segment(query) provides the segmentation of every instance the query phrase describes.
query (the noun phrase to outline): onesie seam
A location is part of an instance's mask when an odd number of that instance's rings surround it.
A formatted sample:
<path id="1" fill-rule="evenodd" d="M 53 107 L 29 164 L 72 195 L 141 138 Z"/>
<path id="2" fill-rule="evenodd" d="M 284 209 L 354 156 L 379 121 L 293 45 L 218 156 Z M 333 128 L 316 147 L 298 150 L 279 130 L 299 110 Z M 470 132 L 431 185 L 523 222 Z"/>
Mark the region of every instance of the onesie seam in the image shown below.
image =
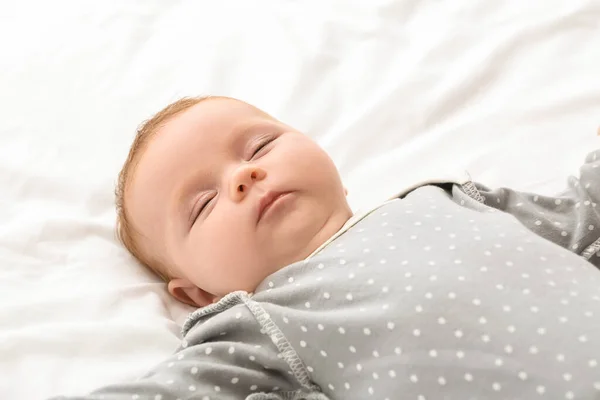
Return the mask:
<path id="1" fill-rule="evenodd" d="M 598 237 L 593 243 L 588 246 L 582 251 L 581 255 L 584 259 L 589 260 L 592 256 L 594 254 L 600 251 L 600 237 Z"/>
<path id="2" fill-rule="evenodd" d="M 243 291 L 237 291 L 228 294 L 219 301 L 217 302 L 196 310 L 189 315 L 183 325 L 181 333 L 184 338 L 197 323 L 200 318 L 210 314 L 222 312 L 236 305 L 243 303 L 242 298 L 248 296 L 247 292 Z"/>
<path id="3" fill-rule="evenodd" d="M 300 390 L 290 391 L 274 393 L 264 393 L 266 392 L 250 394 L 245 400 L 328 400 L 328 397 L 321 392 L 313 392 L 307 393 Z"/>
<path id="4" fill-rule="evenodd" d="M 463 191 L 466 195 L 480 203 L 485 204 L 485 199 L 481 194 L 473 182 L 473 181 L 470 180 L 465 183 L 460 185 Z"/>
<path id="5" fill-rule="evenodd" d="M 268 335 L 279 351 L 283 359 L 287 363 L 296 379 L 301 386 L 310 390 L 320 392 L 320 387 L 311 381 L 309 373 L 304 364 L 301 358 L 275 322 L 271 319 L 269 314 L 256 302 L 251 299 L 247 296 L 243 296 L 242 300 L 255 317 L 261 328 L 261 333 Z"/>

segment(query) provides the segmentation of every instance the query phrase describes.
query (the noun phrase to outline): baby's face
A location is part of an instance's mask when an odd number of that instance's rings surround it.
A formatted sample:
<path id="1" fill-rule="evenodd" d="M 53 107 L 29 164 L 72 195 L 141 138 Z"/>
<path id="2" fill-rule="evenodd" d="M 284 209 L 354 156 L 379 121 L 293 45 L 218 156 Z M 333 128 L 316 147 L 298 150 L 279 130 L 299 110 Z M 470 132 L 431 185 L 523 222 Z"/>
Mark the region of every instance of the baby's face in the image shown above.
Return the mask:
<path id="1" fill-rule="evenodd" d="M 127 197 L 132 224 L 143 235 L 142 247 L 168 264 L 173 278 L 169 284 L 169 291 L 180 300 L 191 305 L 204 306 L 235 290 L 253 291 L 268 275 L 289 264 L 305 258 L 339 229 L 351 215 L 339 174 L 330 157 L 310 138 L 250 105 L 233 99 L 214 98 L 203 101 L 171 119 L 151 140 L 137 165 Z"/>

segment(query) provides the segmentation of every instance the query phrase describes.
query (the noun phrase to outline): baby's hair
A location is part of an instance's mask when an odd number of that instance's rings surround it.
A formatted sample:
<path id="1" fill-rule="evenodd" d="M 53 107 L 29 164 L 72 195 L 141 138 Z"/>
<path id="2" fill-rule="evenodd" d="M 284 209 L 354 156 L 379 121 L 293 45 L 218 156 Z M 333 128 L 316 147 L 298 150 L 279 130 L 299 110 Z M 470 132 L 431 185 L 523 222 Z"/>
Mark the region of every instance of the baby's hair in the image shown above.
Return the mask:
<path id="1" fill-rule="evenodd" d="M 132 180 L 135 168 L 148 143 L 164 124 L 177 115 L 197 104 L 214 96 L 206 96 L 202 97 L 184 97 L 170 104 L 140 125 L 138 129 L 125 162 L 119 174 L 115 192 L 117 217 L 116 233 L 118 238 L 127 250 L 139 261 L 162 278 L 167 283 L 170 279 L 169 267 L 155 255 L 149 254 L 140 243 L 141 236 L 132 224 L 129 215 L 127 204 L 125 200 L 125 195 Z"/>

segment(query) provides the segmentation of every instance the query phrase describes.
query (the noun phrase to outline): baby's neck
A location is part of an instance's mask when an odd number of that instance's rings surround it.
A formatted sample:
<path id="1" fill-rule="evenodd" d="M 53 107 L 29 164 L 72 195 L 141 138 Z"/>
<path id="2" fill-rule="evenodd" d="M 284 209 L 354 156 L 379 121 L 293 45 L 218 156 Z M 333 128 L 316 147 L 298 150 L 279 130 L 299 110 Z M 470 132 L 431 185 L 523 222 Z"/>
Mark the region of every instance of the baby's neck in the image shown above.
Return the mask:
<path id="1" fill-rule="evenodd" d="M 298 254 L 296 258 L 291 262 L 289 264 L 303 260 L 310 256 L 338 232 L 354 214 L 349 207 L 348 208 L 332 215 L 323 225 L 307 244 Z"/>

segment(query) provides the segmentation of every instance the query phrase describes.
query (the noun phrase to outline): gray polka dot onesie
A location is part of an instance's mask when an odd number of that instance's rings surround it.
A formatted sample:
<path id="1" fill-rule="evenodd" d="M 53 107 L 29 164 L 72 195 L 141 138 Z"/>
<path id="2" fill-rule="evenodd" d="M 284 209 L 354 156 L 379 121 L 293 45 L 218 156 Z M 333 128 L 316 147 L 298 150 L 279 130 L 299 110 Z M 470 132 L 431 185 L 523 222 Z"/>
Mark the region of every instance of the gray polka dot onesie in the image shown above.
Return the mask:
<path id="1" fill-rule="evenodd" d="M 600 399 L 600 287 L 600 217 L 600 151 L 589 154 L 578 178 L 569 179 L 569 190 L 554 198 L 501 189 L 493 190 L 475 183 L 423 185 L 357 219 L 308 260 L 292 264 L 267 277 L 253 293 L 233 292 L 219 302 L 191 313 L 183 328 L 184 340 L 175 354 L 135 382 L 116 384 L 74 399 L 214 400 L 219 399 L 275 400 L 378 399 Z"/>

